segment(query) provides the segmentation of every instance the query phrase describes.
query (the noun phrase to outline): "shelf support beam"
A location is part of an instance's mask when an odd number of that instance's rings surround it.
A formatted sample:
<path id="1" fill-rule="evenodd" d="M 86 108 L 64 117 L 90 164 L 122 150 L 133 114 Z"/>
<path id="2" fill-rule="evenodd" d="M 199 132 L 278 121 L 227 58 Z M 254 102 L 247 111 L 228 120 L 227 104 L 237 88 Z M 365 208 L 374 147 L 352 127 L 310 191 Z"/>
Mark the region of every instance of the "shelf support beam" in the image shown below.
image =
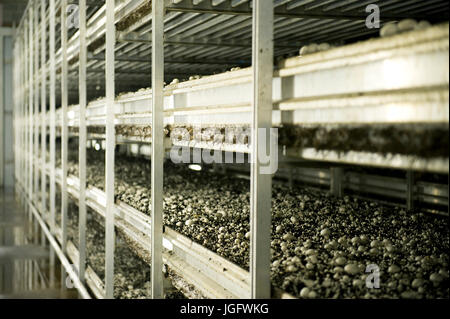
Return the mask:
<path id="1" fill-rule="evenodd" d="M 45 5 L 47 1 L 43 0 L 41 3 L 41 47 L 41 212 L 43 213 L 47 211 L 46 202 L 46 198 L 47 194 L 46 189 L 47 182 L 45 169 L 47 149 L 46 142 L 46 127 L 47 123 L 46 114 L 46 96 L 47 80 L 46 57 L 46 24 Z"/>
<path id="2" fill-rule="evenodd" d="M 251 227 L 250 260 L 251 290 L 251 298 L 271 298 L 270 273 L 270 240 L 272 175 L 262 172 L 263 167 L 261 163 L 260 148 L 264 148 L 261 144 L 265 143 L 265 150 L 270 150 L 270 131 L 272 124 L 272 88 L 273 66 L 273 25 L 274 17 L 272 1 L 253 1 L 253 101 L 252 142 L 251 187 L 251 216 L 250 223 Z M 266 133 L 264 138 L 262 132 Z"/>
<path id="3" fill-rule="evenodd" d="M 33 78 L 34 94 L 33 99 L 34 99 L 33 122 L 33 165 L 34 169 L 33 184 L 33 189 L 35 205 L 39 208 L 39 200 L 40 196 L 39 185 L 39 130 L 40 128 L 39 115 L 39 44 L 38 37 L 39 31 L 38 17 L 39 19 L 38 1 L 35 1 L 32 7 L 33 13 L 33 40 L 34 44 L 33 51 L 34 58 L 33 71 Z M 38 283 L 37 261 L 32 261 L 32 271 L 31 275 L 32 279 L 32 288 L 37 287 Z M 39 230 L 39 226 L 36 218 L 33 218 L 33 225 L 32 234 L 33 242 L 36 246 L 39 242 L 38 232 Z"/>
<path id="4" fill-rule="evenodd" d="M 4 185 L 4 178 L 3 174 L 4 160 L 5 156 L 4 155 L 4 132 L 7 131 L 3 129 L 4 125 L 4 114 L 5 106 L 3 102 L 4 101 L 3 86 L 4 88 L 3 79 L 4 79 L 3 72 L 4 72 L 3 65 L 4 58 L 3 55 L 3 50 L 4 37 L 0 32 L 0 130 L 1 128 L 0 135 L 0 185 Z"/>
<path id="5" fill-rule="evenodd" d="M 86 148 L 87 140 L 86 117 L 87 92 L 86 77 L 87 51 L 86 28 L 86 0 L 79 0 L 79 29 L 80 35 L 79 72 L 79 155 L 79 179 L 80 183 L 79 202 L 78 206 L 79 210 L 79 258 L 78 271 L 80 280 L 83 284 L 85 281 L 86 257 Z"/>
<path id="6" fill-rule="evenodd" d="M 67 0 L 61 0 L 61 41 L 62 63 L 61 86 L 61 105 L 62 111 L 61 134 L 61 165 L 62 169 L 61 192 L 61 226 L 62 234 L 61 247 L 63 252 L 66 252 L 67 236 L 68 197 L 67 188 L 68 156 L 68 119 L 67 115 L 68 99 L 68 72 L 67 49 Z"/>
<path id="7" fill-rule="evenodd" d="M 164 63 L 190 64 L 200 64 L 223 65 L 246 65 L 250 64 L 250 60 L 241 60 L 237 59 L 233 60 L 216 59 L 197 59 L 185 58 L 179 57 L 181 58 L 164 59 Z M 130 56 L 126 55 L 122 55 L 120 56 L 116 56 L 115 59 L 117 61 L 132 62 L 151 62 L 151 58 L 147 56 L 143 56 L 133 55 Z M 104 61 L 104 54 L 98 54 L 96 55 L 91 55 L 87 58 L 90 60 L 97 61 Z"/>
<path id="8" fill-rule="evenodd" d="M 115 208 L 114 201 L 114 187 L 115 179 L 114 172 L 115 140 L 114 113 L 115 91 L 114 49 L 115 47 L 115 12 L 115 0 L 106 0 L 106 64 L 105 68 L 106 90 L 106 148 L 105 179 L 106 201 L 105 230 L 105 297 L 108 299 L 114 299 L 114 243 L 115 239 L 114 226 L 114 212 Z"/>
<path id="9" fill-rule="evenodd" d="M 56 63 L 55 40 L 56 26 L 55 11 L 55 0 L 50 0 L 50 5 L 49 10 L 50 14 L 49 43 L 50 71 L 50 94 L 49 98 L 50 110 L 50 230 L 54 236 L 55 235 L 56 213 L 56 182 L 55 171 L 56 162 L 55 164 L 56 140 L 56 73 Z M 55 283 L 55 251 L 51 248 L 49 261 L 50 265 L 49 270 L 50 272 L 49 277 L 50 287 L 53 287 Z"/>
<path id="10" fill-rule="evenodd" d="M 33 31 L 34 27 L 33 18 L 33 7 L 34 6 L 30 5 L 28 13 L 29 14 L 28 27 L 28 69 L 28 81 L 27 85 L 28 89 L 28 154 L 27 158 L 28 162 L 28 191 L 32 202 L 33 199 L 33 104 L 34 100 L 33 71 L 34 66 L 33 59 L 34 56 L 33 51 Z M 31 223 L 32 216 L 30 203 L 29 205 L 29 222 Z"/>
<path id="11" fill-rule="evenodd" d="M 248 1 L 238 5 L 234 5 L 229 1 L 225 1 L 215 6 L 211 1 L 205 1 L 195 4 L 190 0 L 183 0 L 174 2 L 173 0 L 165 0 L 166 4 L 166 12 L 173 12 L 215 14 L 249 16 L 252 14 L 252 7 Z M 274 10 L 274 16 L 281 17 L 299 19 L 307 18 L 312 19 L 331 19 L 348 20 L 365 21 L 367 17 L 363 11 L 355 11 L 355 10 L 344 12 L 336 10 L 325 11 L 318 9 L 291 8 L 289 4 L 277 6 Z M 391 15 L 387 14 L 383 16 L 383 21 L 397 21 L 409 17 L 406 15 Z"/>
<path id="12" fill-rule="evenodd" d="M 409 169 L 406 173 L 407 191 L 406 197 L 407 199 L 407 210 L 412 210 L 414 207 L 414 182 L 415 184 L 414 177 L 414 171 L 410 170 Z"/>
<path id="13" fill-rule="evenodd" d="M 164 54 L 164 1 L 152 1 L 152 85 L 152 148 L 151 171 L 151 275 L 151 294 L 153 299 L 163 299 L 162 249 L 163 213 L 163 184 L 164 154 L 163 135 L 164 123 L 163 108 Z"/>
<path id="14" fill-rule="evenodd" d="M 330 190 L 331 194 L 337 197 L 342 197 L 343 195 L 343 185 L 344 171 L 342 167 L 334 167 L 330 168 Z"/>
<path id="15" fill-rule="evenodd" d="M 34 190 L 36 205 L 39 201 L 40 194 L 39 189 L 39 171 L 38 167 L 39 163 L 39 127 L 40 129 L 39 122 L 39 44 L 38 35 L 40 30 L 39 29 L 38 19 L 39 15 L 38 5 L 38 1 L 35 1 L 32 7 L 34 17 L 33 34 L 33 38 L 34 46 L 33 50 L 34 58 L 33 73 L 34 97 L 33 129 L 34 129 L 33 153 L 35 157 L 34 166 L 34 177 L 33 192 Z M 34 220 L 36 230 L 38 225 L 36 220 Z"/>
<path id="16" fill-rule="evenodd" d="M 252 41 L 221 38 L 204 37 L 182 36 L 178 36 L 165 37 L 164 41 L 164 45 L 183 45 L 204 46 L 233 47 L 248 48 L 252 46 Z M 125 42 L 136 43 L 152 43 L 152 34 L 149 33 L 143 34 L 136 32 L 122 32 L 117 32 L 117 38 L 118 42 L 127 43 Z M 301 42 L 283 41 L 277 41 L 274 47 L 281 48 L 293 48 L 297 49 L 306 43 Z"/>

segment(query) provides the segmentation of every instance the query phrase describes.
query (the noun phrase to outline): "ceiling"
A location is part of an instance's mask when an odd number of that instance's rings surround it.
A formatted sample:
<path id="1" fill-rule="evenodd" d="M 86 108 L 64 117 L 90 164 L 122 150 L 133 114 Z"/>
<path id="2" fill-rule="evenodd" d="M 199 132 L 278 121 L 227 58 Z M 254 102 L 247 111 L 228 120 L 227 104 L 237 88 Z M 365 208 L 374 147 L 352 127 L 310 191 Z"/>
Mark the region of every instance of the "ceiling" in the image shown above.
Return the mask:
<path id="1" fill-rule="evenodd" d="M 17 26 L 22 16 L 24 10 L 28 1 L 29 0 L 0 0 L 0 27 L 11 27 L 15 25 Z"/>

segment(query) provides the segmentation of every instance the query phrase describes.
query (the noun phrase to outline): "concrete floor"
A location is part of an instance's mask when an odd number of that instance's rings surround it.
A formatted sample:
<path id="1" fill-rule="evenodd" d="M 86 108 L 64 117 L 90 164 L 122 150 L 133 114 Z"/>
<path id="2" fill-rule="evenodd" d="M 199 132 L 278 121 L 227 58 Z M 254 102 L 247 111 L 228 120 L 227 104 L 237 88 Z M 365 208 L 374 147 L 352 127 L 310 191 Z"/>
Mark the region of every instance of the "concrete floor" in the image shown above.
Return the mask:
<path id="1" fill-rule="evenodd" d="M 13 189 L 0 189 L 0 299 L 5 298 L 31 298 L 35 299 L 50 298 L 76 298 L 73 293 L 66 290 L 62 290 L 60 283 L 55 283 L 54 287 L 49 287 L 48 281 L 49 273 L 49 251 L 48 244 L 42 242 L 42 238 L 37 225 L 29 222 L 27 214 L 19 205 L 15 198 Z M 60 266 L 56 265 L 55 270 L 55 278 L 60 278 Z"/>

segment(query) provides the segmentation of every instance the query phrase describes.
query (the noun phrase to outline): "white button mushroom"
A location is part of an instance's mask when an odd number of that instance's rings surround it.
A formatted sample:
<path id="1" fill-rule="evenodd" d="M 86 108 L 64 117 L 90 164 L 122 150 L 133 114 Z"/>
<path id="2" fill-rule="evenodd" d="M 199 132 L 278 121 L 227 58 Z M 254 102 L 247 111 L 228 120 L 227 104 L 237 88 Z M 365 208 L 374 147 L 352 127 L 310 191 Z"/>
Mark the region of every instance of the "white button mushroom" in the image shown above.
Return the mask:
<path id="1" fill-rule="evenodd" d="M 388 23 L 382 27 L 380 31 L 380 36 L 383 37 L 387 37 L 392 36 L 398 33 L 399 31 L 399 29 L 396 23 Z"/>
<path id="2" fill-rule="evenodd" d="M 336 257 L 335 263 L 336 265 L 341 266 L 345 264 L 346 262 L 346 258 L 344 257 L 338 257 L 337 259 Z"/>
<path id="3" fill-rule="evenodd" d="M 294 237 L 291 233 L 288 233 L 284 234 L 282 238 L 283 238 L 283 240 L 287 241 L 291 241 L 295 238 Z"/>
<path id="4" fill-rule="evenodd" d="M 316 255 L 312 255 L 308 257 L 308 259 L 311 263 L 316 264 L 318 261 L 318 259 Z"/>
<path id="5" fill-rule="evenodd" d="M 417 26 L 417 21 L 413 19 L 405 19 L 401 21 L 400 21 L 397 26 L 401 33 L 402 32 L 411 31 L 415 29 Z"/>
<path id="6" fill-rule="evenodd" d="M 442 276 L 437 273 L 432 273 L 430 276 L 430 281 L 432 281 L 435 286 L 439 285 L 442 280 L 443 280 Z"/>
<path id="7" fill-rule="evenodd" d="M 344 267 L 344 271 L 352 275 L 354 275 L 358 273 L 359 272 L 359 268 L 358 265 L 354 264 L 348 264 Z"/>
<path id="8" fill-rule="evenodd" d="M 400 271 L 400 267 L 394 264 L 390 266 L 389 265 L 388 272 L 391 273 L 396 273 Z"/>
<path id="9" fill-rule="evenodd" d="M 299 51 L 299 55 L 302 56 L 306 55 L 307 53 L 308 55 L 308 46 L 303 46 Z"/>
<path id="10" fill-rule="evenodd" d="M 311 290 L 310 291 L 308 295 L 308 299 L 309 298 L 313 299 L 317 297 L 317 293 L 315 291 Z"/>
<path id="11" fill-rule="evenodd" d="M 300 297 L 305 298 L 309 298 L 309 295 L 310 291 L 308 287 L 305 287 L 301 289 L 300 293 Z"/>
<path id="12" fill-rule="evenodd" d="M 326 51 L 330 49 L 331 47 L 329 43 L 321 43 L 318 47 L 318 51 Z"/>
<path id="13" fill-rule="evenodd" d="M 328 237 L 330 234 L 330 230 L 328 228 L 324 228 L 326 229 L 321 230 L 320 235 L 326 237 Z"/>
<path id="14" fill-rule="evenodd" d="M 423 20 L 421 21 L 416 25 L 415 29 L 418 30 L 423 30 L 428 28 L 432 26 L 431 25 L 428 21 Z"/>
<path id="15" fill-rule="evenodd" d="M 423 286 L 424 282 L 424 280 L 420 278 L 415 278 L 417 279 L 414 279 L 411 285 L 413 288 L 417 289 Z"/>
<path id="16" fill-rule="evenodd" d="M 297 268 L 293 265 L 289 265 L 286 269 L 287 272 L 296 272 L 297 270 Z"/>

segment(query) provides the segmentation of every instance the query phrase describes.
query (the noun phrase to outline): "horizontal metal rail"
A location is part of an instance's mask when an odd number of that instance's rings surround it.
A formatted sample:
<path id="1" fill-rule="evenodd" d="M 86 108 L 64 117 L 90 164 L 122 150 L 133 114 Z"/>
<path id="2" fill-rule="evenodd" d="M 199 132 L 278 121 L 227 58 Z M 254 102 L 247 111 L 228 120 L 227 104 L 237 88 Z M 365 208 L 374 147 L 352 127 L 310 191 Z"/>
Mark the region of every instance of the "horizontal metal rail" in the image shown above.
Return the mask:
<path id="1" fill-rule="evenodd" d="M 308 56 L 288 59 L 280 64 L 280 70 L 275 73 L 273 94 L 274 106 L 274 124 L 357 123 L 448 122 L 448 71 L 445 67 L 448 63 L 448 23 L 422 31 L 385 39 L 373 40 Z M 164 102 L 166 117 L 174 123 L 188 123 L 229 124 L 250 123 L 251 81 L 251 69 L 249 68 L 166 86 Z M 151 88 L 121 95 L 116 98 L 116 117 L 119 117 L 117 124 L 130 124 L 149 123 L 150 114 L 146 108 L 152 97 Z M 89 103 L 87 110 L 88 125 L 103 124 L 105 113 L 105 101 L 102 99 Z M 69 126 L 76 125 L 78 106 L 69 107 Z M 394 106 L 394 111 L 382 112 L 384 107 Z M 377 77 L 380 81 L 372 81 L 371 75 Z M 397 112 L 397 106 L 403 108 L 402 112 Z M 61 110 L 57 111 L 57 118 L 61 117 Z M 339 114 L 339 119 L 332 116 Z M 220 110 L 220 114 L 214 116 Z"/>
<path id="2" fill-rule="evenodd" d="M 406 194 L 407 188 L 405 179 L 394 177 L 346 171 L 342 181 L 344 190 L 349 190 L 364 194 L 363 198 L 375 201 L 378 199 L 370 196 L 380 195 L 386 198 L 391 198 L 396 200 L 389 204 L 401 207 L 406 207 Z M 281 161 L 279 169 L 274 177 L 282 182 L 290 179 L 294 182 L 306 183 L 310 186 L 325 189 L 330 189 L 332 179 L 329 167 L 321 168 L 311 168 L 297 167 L 288 163 L 284 164 Z M 413 193 L 416 200 L 421 204 L 431 204 L 444 206 L 448 206 L 448 185 L 418 181 L 413 189 Z M 227 168 L 227 173 L 241 174 L 240 177 L 248 178 L 248 168 L 244 166 L 239 167 L 235 164 Z M 443 214 L 449 214 L 446 210 Z"/>
<path id="3" fill-rule="evenodd" d="M 218 1 L 222 3 L 214 5 L 214 1 L 197 1 L 197 4 L 189 0 L 174 1 L 174 0 L 166 0 L 166 10 L 170 12 L 206 13 L 214 14 L 235 15 L 243 15 L 248 16 L 252 14 L 251 1 Z M 293 18 L 315 18 L 332 19 L 355 20 L 366 20 L 367 16 L 364 11 L 358 10 L 347 11 L 343 12 L 339 10 L 331 10 L 325 11 L 318 9 L 313 9 L 294 7 L 290 4 L 284 4 L 276 7 L 274 11 L 274 16 Z M 409 15 L 394 15 L 387 14 L 382 16 L 384 21 L 396 21 L 407 18 Z"/>

